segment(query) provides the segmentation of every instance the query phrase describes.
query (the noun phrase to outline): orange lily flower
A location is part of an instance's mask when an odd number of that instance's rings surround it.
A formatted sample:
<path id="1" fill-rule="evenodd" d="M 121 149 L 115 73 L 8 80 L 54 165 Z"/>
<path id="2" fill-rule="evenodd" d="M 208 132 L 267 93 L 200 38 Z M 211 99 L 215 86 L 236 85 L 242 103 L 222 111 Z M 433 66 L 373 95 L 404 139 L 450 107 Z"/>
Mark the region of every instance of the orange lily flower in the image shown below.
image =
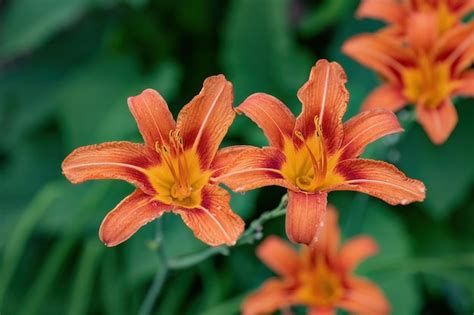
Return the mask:
<path id="1" fill-rule="evenodd" d="M 309 80 L 298 92 L 298 97 L 303 105 L 303 112 L 296 118 L 282 102 L 270 95 L 259 93 L 250 96 L 237 108 L 238 112 L 243 113 L 259 125 L 263 130 L 271 146 L 263 148 L 247 146 L 237 146 L 226 149 L 227 154 L 220 157 L 219 163 L 228 165 L 225 174 L 217 176 L 214 180 L 222 182 L 235 191 L 245 191 L 263 186 L 278 185 L 288 188 L 288 204 L 286 218 L 286 229 L 289 239 L 297 243 L 310 244 L 317 239 L 320 226 L 326 210 L 328 192 L 338 190 L 350 190 L 362 192 L 377 197 L 393 205 L 420 201 L 425 198 L 425 187 L 422 182 L 408 178 L 394 166 L 384 162 L 359 158 L 366 145 L 388 134 L 402 131 L 396 116 L 388 110 L 371 110 L 359 114 L 343 124 L 342 118 L 346 110 L 349 95 L 345 88 L 346 76 L 339 64 L 320 59 L 312 69 Z"/>
<path id="2" fill-rule="evenodd" d="M 182 109 L 175 123 L 165 101 L 158 92 L 148 89 L 139 95 L 128 99 L 128 103 L 145 143 L 141 144 L 120 141 L 82 147 L 75 150 L 62 163 L 63 174 L 73 183 L 79 183 L 93 179 L 120 179 L 133 184 L 137 189 L 120 203 L 106 216 L 101 225 L 99 233 L 100 239 L 108 246 L 114 246 L 123 242 L 133 235 L 141 226 L 159 217 L 166 211 L 179 214 L 198 239 L 214 247 L 221 244 L 233 245 L 243 231 L 244 223 L 229 207 L 230 195 L 210 180 L 214 170 L 212 165 L 220 144 L 235 116 L 232 106 L 233 96 L 233 88 L 223 75 L 207 78 L 200 93 L 195 97 Z"/>
<path id="3" fill-rule="evenodd" d="M 390 313 L 390 306 L 382 291 L 375 284 L 351 274 L 361 261 L 377 253 L 378 247 L 374 240 L 367 236 L 358 236 L 348 241 L 340 248 L 340 232 L 337 222 L 337 214 L 335 208 L 329 208 L 326 220 L 326 228 L 322 231 L 320 241 L 311 247 L 303 246 L 299 254 L 283 240 L 275 236 L 268 236 L 257 249 L 257 255 L 260 259 L 264 263 L 279 276 L 266 281 L 259 289 L 244 300 L 242 307 L 244 315 L 268 314 L 281 309 L 286 309 L 293 305 L 307 305 L 309 315 L 335 315 L 337 307 L 357 314 L 376 314 L 381 315 Z"/>
<path id="4" fill-rule="evenodd" d="M 440 144 L 445 142 L 456 125 L 458 119 L 456 110 L 450 98 L 454 96 L 474 97 L 474 71 L 470 69 L 474 59 L 474 21 L 463 25 L 459 17 L 473 9 L 474 1 L 423 1 L 427 6 L 432 4 L 433 10 L 410 12 L 404 15 L 404 27 L 399 28 L 400 32 L 392 32 L 388 29 L 384 29 L 374 34 L 363 34 L 355 36 L 347 41 L 342 48 L 345 53 L 367 67 L 377 72 L 382 76 L 385 83 L 370 94 L 363 105 L 363 109 L 384 108 L 396 111 L 408 104 L 416 104 L 417 118 L 434 144 Z M 359 10 L 359 16 L 388 16 L 389 7 L 384 9 L 382 3 L 394 1 L 382 1 L 376 5 L 374 1 L 364 1 Z M 447 7 L 452 8 L 454 23 L 442 22 L 440 16 L 444 16 Z"/>
<path id="5" fill-rule="evenodd" d="M 423 14 L 428 13 L 434 15 L 433 23 L 432 27 L 437 30 L 439 35 L 443 33 L 454 26 L 459 25 L 462 19 L 474 9 L 474 0 L 362 0 L 356 13 L 357 17 L 362 18 L 374 18 L 386 22 L 392 27 L 394 32 L 399 32 L 404 33 L 403 29 L 408 29 L 412 26 L 409 20 L 421 13 Z"/>

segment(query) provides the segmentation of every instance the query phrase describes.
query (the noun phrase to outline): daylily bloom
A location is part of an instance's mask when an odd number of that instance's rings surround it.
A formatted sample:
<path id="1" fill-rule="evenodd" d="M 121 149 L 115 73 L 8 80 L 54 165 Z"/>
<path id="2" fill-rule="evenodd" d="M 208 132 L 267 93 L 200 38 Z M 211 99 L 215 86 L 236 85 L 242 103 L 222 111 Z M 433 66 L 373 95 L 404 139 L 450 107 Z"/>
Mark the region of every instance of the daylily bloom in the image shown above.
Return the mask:
<path id="1" fill-rule="evenodd" d="M 409 21 L 414 16 L 427 13 L 434 16 L 431 27 L 435 29 L 440 34 L 462 22 L 460 21 L 474 9 L 474 0 L 362 0 L 355 15 L 360 18 L 374 18 L 388 23 L 392 31 L 404 33 L 404 29 L 408 29 L 412 26 Z"/>
<path id="2" fill-rule="evenodd" d="M 466 24 L 461 23 L 460 17 L 473 9 L 473 1 L 417 1 L 419 7 L 432 6 L 436 9 L 404 14 L 403 27 L 398 27 L 398 32 L 393 32 L 388 29 L 383 29 L 376 33 L 356 35 L 343 45 L 343 52 L 381 75 L 385 83 L 370 94 L 363 105 L 363 109 L 384 108 L 396 111 L 408 104 L 416 104 L 417 118 L 434 144 L 440 144 L 446 141 L 457 123 L 458 117 L 451 100 L 453 96 L 474 97 L 474 71 L 470 69 L 474 59 L 474 21 Z M 360 15 L 369 16 L 388 17 L 389 11 L 397 9 L 384 8 L 382 3 L 389 2 L 394 6 L 393 1 L 380 1 L 379 5 L 373 1 L 364 1 L 359 10 Z M 444 16 L 448 6 L 457 17 L 452 23 L 440 22 L 440 15 Z"/>
<path id="3" fill-rule="evenodd" d="M 257 257 L 279 276 L 268 280 L 258 289 L 244 300 L 242 307 L 244 315 L 269 314 L 280 309 L 286 309 L 294 305 L 305 305 L 308 309 L 308 314 L 315 315 L 335 315 L 337 307 L 356 314 L 374 314 L 381 315 L 390 313 L 390 306 L 382 291 L 376 285 L 365 279 L 357 277 L 352 274 L 357 265 L 368 257 L 377 253 L 378 247 L 374 240 L 368 236 L 360 236 L 353 238 L 340 247 L 340 232 L 337 222 L 337 214 L 334 208 L 329 208 L 326 220 L 326 228 L 322 231 L 320 241 L 310 247 L 303 246 L 299 253 L 277 236 L 268 236 L 257 249 Z"/>
<path id="4" fill-rule="evenodd" d="M 216 246 L 222 244 L 233 245 L 243 231 L 244 223 L 229 207 L 229 194 L 210 180 L 214 170 L 212 165 L 220 144 L 235 116 L 232 106 L 233 98 L 233 87 L 222 74 L 206 79 L 200 94 L 195 97 L 182 109 L 175 123 L 165 101 L 158 92 L 148 89 L 139 95 L 128 99 L 128 103 L 145 143 L 141 144 L 120 141 L 82 147 L 75 150 L 62 163 L 63 174 L 73 183 L 79 183 L 93 179 L 118 179 L 126 181 L 136 186 L 136 190 L 115 207 L 103 220 L 99 233 L 100 239 L 108 246 L 114 246 L 123 242 L 133 235 L 140 227 L 167 212 L 179 214 L 198 239 L 210 245 Z"/>
<path id="5" fill-rule="evenodd" d="M 402 131 L 395 114 L 386 110 L 374 110 L 361 113 L 343 124 L 342 118 L 346 110 L 349 95 L 345 87 L 346 76 L 339 64 L 320 59 L 312 69 L 309 79 L 298 92 L 298 97 L 303 105 L 302 113 L 296 118 L 282 102 L 270 95 L 259 93 L 250 96 L 237 108 L 238 112 L 243 113 L 259 125 L 263 130 L 271 146 L 263 148 L 247 146 L 237 146 L 226 149 L 227 154 L 220 157 L 219 163 L 227 166 L 225 174 L 219 174 L 214 180 L 222 182 L 235 191 L 245 191 L 263 186 L 278 185 L 288 188 L 288 204 L 286 218 L 286 229 L 289 239 L 294 242 L 309 244 L 317 239 L 318 231 L 326 210 L 328 192 L 338 190 L 350 190 L 362 192 L 377 197 L 393 205 L 420 201 L 425 198 L 425 188 L 422 182 L 408 178 L 394 166 L 385 162 L 359 158 L 366 145 L 388 134 Z"/>

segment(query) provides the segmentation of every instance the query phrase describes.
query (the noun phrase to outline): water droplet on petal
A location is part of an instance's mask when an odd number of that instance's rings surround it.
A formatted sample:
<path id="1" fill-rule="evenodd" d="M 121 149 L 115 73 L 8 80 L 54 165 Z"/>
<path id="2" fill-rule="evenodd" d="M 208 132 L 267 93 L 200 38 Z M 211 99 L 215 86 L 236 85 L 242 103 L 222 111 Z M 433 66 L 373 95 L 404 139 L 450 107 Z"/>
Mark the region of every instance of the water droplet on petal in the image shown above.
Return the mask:
<path id="1" fill-rule="evenodd" d="M 400 204 L 405 205 L 406 205 L 410 202 L 406 199 L 402 199 L 400 202 Z"/>

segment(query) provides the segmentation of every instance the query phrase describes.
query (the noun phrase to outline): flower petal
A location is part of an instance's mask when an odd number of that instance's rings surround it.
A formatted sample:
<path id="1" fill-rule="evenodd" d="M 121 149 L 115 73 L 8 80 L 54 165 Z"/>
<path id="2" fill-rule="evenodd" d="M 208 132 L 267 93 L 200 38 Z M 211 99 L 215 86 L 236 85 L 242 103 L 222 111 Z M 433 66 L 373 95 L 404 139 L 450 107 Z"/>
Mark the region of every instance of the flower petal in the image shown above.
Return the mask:
<path id="1" fill-rule="evenodd" d="M 315 307 L 311 307 L 308 311 L 307 315 L 336 315 L 337 313 L 335 308 L 327 308 Z"/>
<path id="2" fill-rule="evenodd" d="M 289 239 L 295 243 L 310 244 L 317 241 L 326 214 L 327 200 L 327 193 L 323 192 L 308 193 L 304 192 L 297 192 L 289 190 L 288 193 L 288 202 L 286 218 L 286 232 Z"/>
<path id="3" fill-rule="evenodd" d="M 137 123 L 138 127 L 146 145 L 154 149 L 157 142 L 160 144 L 167 144 L 169 141 L 169 132 L 175 128 L 175 122 L 166 102 L 158 92 L 152 89 L 145 89 L 140 95 L 128 98 L 128 102 L 129 108 Z"/>
<path id="4" fill-rule="evenodd" d="M 137 189 L 130 195 L 123 200 L 111 211 L 107 215 L 102 222 L 99 232 L 99 236 L 101 240 L 105 245 L 110 247 L 115 246 L 129 239 L 136 231 L 149 222 L 161 216 L 165 211 L 170 209 L 170 206 L 154 201 L 152 196 L 150 196 Z"/>
<path id="5" fill-rule="evenodd" d="M 470 67 L 473 61 L 474 55 L 474 20 L 466 24 L 461 24 L 452 28 L 444 34 L 436 44 L 433 50 L 433 55 L 435 55 L 438 60 L 447 61 L 454 65 L 454 73 L 457 74 Z"/>
<path id="6" fill-rule="evenodd" d="M 417 112 L 417 121 L 421 124 L 431 140 L 435 144 L 441 144 L 446 141 L 454 129 L 458 121 L 458 116 L 455 108 L 450 99 L 446 99 L 441 105 L 434 109 L 430 109 L 424 106 L 416 106 Z"/>
<path id="7" fill-rule="evenodd" d="M 231 167 L 236 160 L 237 156 L 249 149 L 255 149 L 255 147 L 248 145 L 236 145 L 227 147 L 221 149 L 217 152 L 215 157 L 211 165 L 211 169 L 213 170 L 213 176 L 216 177 L 223 174 L 225 170 Z"/>
<path id="8" fill-rule="evenodd" d="M 367 145 L 380 138 L 386 135 L 403 131 L 396 116 L 390 111 L 382 109 L 376 109 L 363 112 L 360 113 L 344 123 L 344 136 L 341 150 L 342 154 L 340 159 L 342 160 L 354 158 L 360 156 Z"/>
<path id="9" fill-rule="evenodd" d="M 316 248 L 315 252 L 321 252 L 331 260 L 335 259 L 337 253 L 339 248 L 340 240 L 340 230 L 338 222 L 338 214 L 336 209 L 332 205 L 328 205 L 327 210 L 324 221 L 324 226 L 321 231 L 319 239 L 314 245 Z"/>
<path id="10" fill-rule="evenodd" d="M 468 97 L 474 97 L 474 70 L 470 70 L 462 74 L 460 81 L 460 85 L 456 90 L 454 95 L 458 95 Z"/>
<path id="11" fill-rule="evenodd" d="M 376 285 L 366 280 L 360 278 L 350 277 L 348 281 L 349 288 L 347 293 L 343 300 L 339 304 L 340 307 L 352 313 L 361 314 L 373 314 L 382 315 L 390 313 L 390 305 L 383 293 Z"/>
<path id="12" fill-rule="evenodd" d="M 206 185 L 202 191 L 202 206 L 191 209 L 179 209 L 175 211 L 181 216 L 186 225 L 193 230 L 195 236 L 206 244 L 213 246 L 218 246 L 224 244 L 231 246 L 234 245 L 243 231 L 245 224 L 239 216 L 232 212 L 229 205 L 230 197 L 227 191 L 214 185 Z"/>
<path id="13" fill-rule="evenodd" d="M 392 205 L 402 204 L 405 205 L 412 202 L 425 200 L 425 187 L 423 183 L 417 180 L 410 179 L 393 165 L 385 162 L 363 159 L 352 159 L 346 160 L 339 163 L 336 171 L 346 179 L 344 184 L 335 187 L 330 190 L 351 190 L 365 193 L 383 200 Z"/>
<path id="14" fill-rule="evenodd" d="M 356 12 L 356 16 L 360 18 L 371 18 L 380 20 L 384 21 L 388 23 L 393 23 L 402 24 L 405 19 L 407 14 L 406 10 L 400 2 L 395 0 L 362 0 Z"/>
<path id="15" fill-rule="evenodd" d="M 62 163 L 62 169 L 65 176 L 74 184 L 94 179 L 118 179 L 126 181 L 134 185 L 149 194 L 154 194 L 155 192 L 145 174 L 146 168 L 161 163 L 160 157 L 155 152 L 143 145 L 127 142 L 108 142 L 102 144 L 86 146 L 75 149 Z"/>
<path id="16" fill-rule="evenodd" d="M 240 105 L 235 109 L 239 113 L 243 113 L 258 125 L 264 132 L 271 146 L 274 146 L 280 149 L 283 149 L 285 137 L 291 139 L 293 135 L 293 131 L 295 123 L 295 117 L 288 108 L 278 99 L 270 95 L 262 93 L 257 93 L 250 96 Z"/>
<path id="17" fill-rule="evenodd" d="M 281 166 L 285 160 L 283 153 L 277 149 L 271 147 L 261 148 L 251 147 L 236 154 L 231 165 L 227 168 L 217 177 L 212 178 L 214 181 L 223 183 L 236 192 L 246 191 L 265 186 L 277 185 L 285 187 L 295 187 L 284 178 L 280 171 Z"/>
<path id="18" fill-rule="evenodd" d="M 362 110 L 367 110 L 379 108 L 382 108 L 396 112 L 405 106 L 407 102 L 401 91 L 400 87 L 390 84 L 384 84 L 372 91 L 367 97 L 364 102 L 362 106 Z"/>
<path id="19" fill-rule="evenodd" d="M 279 280 L 271 279 L 265 282 L 259 289 L 248 296 L 244 301 L 242 305 L 242 315 L 252 315 L 271 314 L 271 313 L 287 306 L 291 305 L 291 290 L 289 289 L 287 284 Z"/>
<path id="20" fill-rule="evenodd" d="M 437 40 L 438 34 L 438 18 L 436 12 L 424 13 L 413 13 L 408 17 L 406 29 L 407 29 L 407 36 L 408 44 L 414 49 L 421 52 L 425 51 L 429 51 Z"/>
<path id="21" fill-rule="evenodd" d="M 406 64 L 413 63 L 414 58 L 407 49 L 403 47 L 398 39 L 391 36 L 387 36 L 381 31 L 371 34 L 363 34 L 357 35 L 351 38 L 344 43 L 342 48 L 343 52 L 363 65 L 379 73 L 392 84 L 400 82 L 400 74 Z"/>
<path id="22" fill-rule="evenodd" d="M 286 242 L 280 238 L 276 236 L 269 236 L 258 246 L 257 251 L 257 255 L 262 262 L 264 263 L 277 274 L 285 276 L 291 276 L 295 275 L 299 268 L 299 257 L 295 250 Z"/>
<path id="23" fill-rule="evenodd" d="M 374 255 L 378 252 L 378 246 L 372 237 L 366 236 L 359 236 L 351 239 L 344 244 L 340 251 L 339 255 L 342 266 L 348 273 L 351 273 L 358 265 L 360 263 L 367 258 Z"/>
<path id="24" fill-rule="evenodd" d="M 199 94 L 192 99 L 180 112 L 177 121 L 177 128 L 182 135 L 185 149 L 194 148 L 200 157 L 201 167 L 207 170 L 217 151 L 219 146 L 235 116 L 235 113 L 232 106 L 233 98 L 233 88 L 231 83 L 225 79 L 224 75 L 218 75 L 207 78 L 204 82 L 203 87 Z"/>
<path id="25" fill-rule="evenodd" d="M 343 134 L 342 127 L 342 118 L 347 108 L 347 104 L 349 97 L 348 91 L 346 90 L 345 85 L 347 78 L 342 68 L 339 64 L 322 59 L 317 62 L 315 66 L 311 69 L 311 73 L 308 81 L 302 86 L 298 92 L 298 97 L 304 108 L 296 121 L 295 129 L 303 133 L 304 137 L 308 138 L 314 134 L 316 128 L 314 119 L 317 115 L 322 126 L 322 131 L 329 153 L 333 153 L 338 149 L 341 142 Z"/>

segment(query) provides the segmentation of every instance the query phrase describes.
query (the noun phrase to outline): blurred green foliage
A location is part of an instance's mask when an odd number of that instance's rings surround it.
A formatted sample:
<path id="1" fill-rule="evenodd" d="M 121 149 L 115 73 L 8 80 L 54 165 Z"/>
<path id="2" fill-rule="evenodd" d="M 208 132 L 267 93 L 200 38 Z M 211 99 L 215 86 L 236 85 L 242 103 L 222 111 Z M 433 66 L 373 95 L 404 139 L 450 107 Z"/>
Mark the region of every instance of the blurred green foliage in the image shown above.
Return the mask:
<path id="1" fill-rule="evenodd" d="M 358 1 L 248 0 L 219 1 L 193 0 L 163 1 L 139 0 L 9 0 L 0 2 L 0 160 L 0 313 L 5 314 L 135 314 L 160 263 L 157 256 L 147 245 L 153 237 L 153 223 L 147 226 L 124 244 L 110 250 L 99 243 L 97 232 L 101 219 L 133 188 L 123 183 L 103 182 L 72 186 L 61 176 L 61 160 L 76 146 L 113 140 L 140 141 L 138 131 L 126 105 L 126 98 L 150 87 L 162 92 L 174 113 L 198 92 L 205 77 L 223 72 L 234 84 L 236 105 L 253 92 L 268 92 L 283 100 L 296 114 L 300 109 L 295 92 L 306 80 L 311 65 L 320 57 L 340 62 L 347 71 L 351 96 L 347 118 L 355 114 L 367 93 L 379 83 L 376 75 L 340 54 L 340 44 L 351 35 L 377 28 L 379 24 L 372 21 L 356 21 L 352 16 Z M 343 232 L 348 237 L 362 232 L 374 236 L 381 246 L 380 255 L 370 259 L 358 269 L 358 273 L 374 280 L 384 289 L 393 306 L 394 314 L 470 314 L 474 308 L 474 241 L 473 150 L 472 141 L 473 100 L 458 100 L 459 124 L 446 145 L 434 147 L 417 124 L 398 140 L 394 137 L 372 145 L 368 150 L 395 163 L 410 176 L 423 180 L 428 188 L 426 203 L 393 208 L 370 198 L 345 192 L 332 193 L 329 200 L 339 207 Z M 236 314 L 243 297 L 272 274 L 254 255 L 255 245 L 233 248 L 229 256 L 216 256 L 190 269 L 171 272 L 154 310 L 154 314 Z M 232 207 L 249 222 L 262 212 L 276 207 L 284 190 L 268 188 L 242 195 L 234 194 Z M 167 255 L 177 257 L 205 249 L 176 216 L 166 215 L 164 220 Z M 237 117 L 224 145 L 239 143 L 266 144 L 262 133 L 245 117 Z M 283 218 L 265 224 L 264 234 L 284 234 Z"/>

